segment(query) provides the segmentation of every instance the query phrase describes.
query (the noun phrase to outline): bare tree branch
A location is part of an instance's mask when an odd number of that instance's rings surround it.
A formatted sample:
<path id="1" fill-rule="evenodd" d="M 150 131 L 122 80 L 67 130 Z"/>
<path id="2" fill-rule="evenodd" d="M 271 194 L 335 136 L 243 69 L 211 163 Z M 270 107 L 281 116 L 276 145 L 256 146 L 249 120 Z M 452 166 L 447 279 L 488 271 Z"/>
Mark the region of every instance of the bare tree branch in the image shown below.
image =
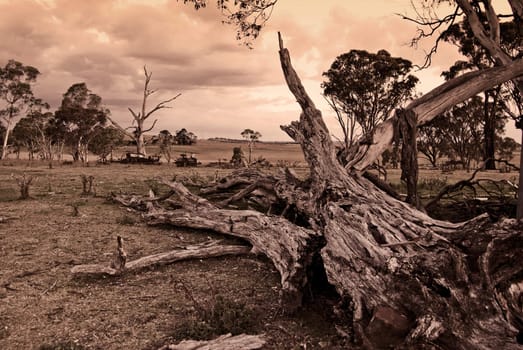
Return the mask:
<path id="1" fill-rule="evenodd" d="M 181 93 L 178 93 L 177 95 L 167 100 L 163 101 L 156 105 L 153 109 L 146 113 L 142 119 L 145 120 L 150 117 L 153 113 L 161 109 L 168 108 L 173 108 L 171 107 L 166 105 L 166 104 L 171 102 L 178 98 L 180 95 L 181 97 Z"/>
<path id="2" fill-rule="evenodd" d="M 159 120 L 155 119 L 151 127 L 142 131 L 145 132 L 143 133 L 151 131 L 155 126 L 157 121 Z"/>
<path id="3" fill-rule="evenodd" d="M 408 105 L 405 109 L 412 109 L 418 117 L 418 126 L 425 124 L 454 105 L 467 99 L 491 87 L 523 75 L 523 59 L 518 59 L 505 66 L 500 66 L 464 74 L 441 85 Z M 375 161 L 379 155 L 389 147 L 393 139 L 394 133 L 394 127 L 397 122 L 397 118 L 391 118 L 381 124 L 377 127 L 373 138 L 374 142 L 369 146 L 365 145 L 360 146 L 360 150 L 366 147 L 364 156 L 360 159 L 355 159 L 347 163 L 346 168 L 348 169 L 352 168 L 358 171 L 363 171 Z"/>
<path id="4" fill-rule="evenodd" d="M 167 105 L 182 95 L 179 93 L 175 96 L 169 99 L 162 101 L 149 111 L 147 111 L 147 98 L 156 92 L 158 90 L 148 88 L 152 77 L 152 72 L 148 71 L 145 64 L 143 68 L 145 78 L 143 92 L 143 96 L 141 108 L 141 112 L 137 113 L 130 107 L 128 109 L 133 117 L 134 118 L 133 123 L 136 122 L 136 127 L 134 127 L 134 133 L 130 134 L 112 120 L 110 119 L 113 124 L 123 131 L 136 142 L 137 152 L 144 154 L 146 153 L 145 146 L 144 133 L 151 131 L 155 127 L 157 120 L 154 121 L 151 127 L 147 128 L 144 125 L 145 121 L 154 113 L 161 109 L 168 108 L 173 108 Z"/>

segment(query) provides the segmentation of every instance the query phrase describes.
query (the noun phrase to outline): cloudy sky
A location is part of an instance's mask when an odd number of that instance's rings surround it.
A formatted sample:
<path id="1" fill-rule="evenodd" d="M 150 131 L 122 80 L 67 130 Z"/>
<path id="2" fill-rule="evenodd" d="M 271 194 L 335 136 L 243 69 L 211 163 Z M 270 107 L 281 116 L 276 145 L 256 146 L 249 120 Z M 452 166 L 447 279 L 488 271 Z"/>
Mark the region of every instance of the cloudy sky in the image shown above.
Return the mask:
<path id="1" fill-rule="evenodd" d="M 190 6 L 174 0 L 0 0 L 0 64 L 4 65 L 10 58 L 38 68 L 41 73 L 36 89 L 37 95 L 50 103 L 54 111 L 59 105 L 63 94 L 73 83 L 84 82 L 95 93 L 101 96 L 115 119 L 124 126 L 130 126 L 131 116 L 127 108 L 139 109 L 143 89 L 143 66 L 153 73 L 151 87 L 159 90 L 150 99 L 150 106 L 181 93 L 170 109 L 162 110 L 155 115 L 159 121 L 154 131 L 165 129 L 172 131 L 185 127 L 201 138 L 218 137 L 240 138 L 241 131 L 248 127 L 262 133 L 262 140 L 290 140 L 278 127 L 298 118 L 300 110 L 285 85 L 279 64 L 276 32 L 281 31 L 296 68 L 310 94 L 322 111 L 332 133 L 337 134 L 335 118 L 321 97 L 321 75 L 338 55 L 353 49 L 363 49 L 375 52 L 384 48 L 395 56 L 401 56 L 421 65 L 424 55 L 423 50 L 410 48 L 408 43 L 415 33 L 416 27 L 395 14 L 414 14 L 409 0 L 279 0 L 269 22 L 251 50 L 236 42 L 234 28 L 224 24 L 213 0 L 207 8 L 196 11 Z M 426 92 L 441 82 L 438 74 L 458 57 L 455 48 L 447 46 L 441 48 L 430 69 L 414 73 L 420 78 L 419 91 Z M 511 136 L 516 137 L 516 131 L 508 131 Z"/>

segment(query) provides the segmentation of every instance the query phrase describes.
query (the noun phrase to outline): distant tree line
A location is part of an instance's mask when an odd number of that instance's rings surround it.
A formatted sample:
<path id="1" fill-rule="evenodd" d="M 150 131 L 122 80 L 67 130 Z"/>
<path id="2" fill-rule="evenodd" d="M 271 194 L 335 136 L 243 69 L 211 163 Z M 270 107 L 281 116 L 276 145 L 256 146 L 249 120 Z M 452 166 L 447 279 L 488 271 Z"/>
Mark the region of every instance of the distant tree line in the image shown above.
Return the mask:
<path id="1" fill-rule="evenodd" d="M 19 159 L 22 149 L 26 151 L 30 160 L 38 158 L 46 161 L 63 160 L 64 154 L 69 153 L 74 161 L 89 162 L 89 151 L 104 161 L 111 157 L 115 148 L 124 144 L 124 139 L 129 136 L 112 122 L 109 109 L 105 108 L 101 97 L 91 91 L 85 83 L 75 83 L 63 95 L 61 105 L 52 113 L 48 104 L 34 96 L 32 88 L 40 72 L 35 68 L 11 59 L 4 67 L 0 67 L 0 132 L 1 158 L 5 158 L 9 152 L 15 153 Z M 167 130 L 162 130 L 159 135 L 153 138 L 153 143 L 160 142 L 160 151 L 171 144 L 189 145 L 196 142 L 197 136 L 182 128 L 173 135 Z"/>

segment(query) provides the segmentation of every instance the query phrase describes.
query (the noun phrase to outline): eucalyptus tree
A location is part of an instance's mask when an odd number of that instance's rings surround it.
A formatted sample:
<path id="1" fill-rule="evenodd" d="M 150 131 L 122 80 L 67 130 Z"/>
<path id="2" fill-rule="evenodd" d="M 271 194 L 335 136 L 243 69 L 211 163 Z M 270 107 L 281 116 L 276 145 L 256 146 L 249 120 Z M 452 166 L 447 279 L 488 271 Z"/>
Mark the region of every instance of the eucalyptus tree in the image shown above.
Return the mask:
<path id="1" fill-rule="evenodd" d="M 88 162 L 89 145 L 94 134 L 97 128 L 106 124 L 108 115 L 111 114 L 109 110 L 103 106 L 101 97 L 91 92 L 85 83 L 76 83 L 71 86 L 63 96 L 61 105 L 55 113 L 55 117 L 58 127 L 66 130 L 68 142 L 72 148 L 73 160 L 80 160 L 84 163 Z"/>
<path id="2" fill-rule="evenodd" d="M 52 159 L 53 154 L 50 150 L 53 143 L 53 135 L 51 135 L 49 128 L 51 121 L 54 117 L 52 112 L 36 110 L 38 111 L 33 111 L 19 121 L 14 128 L 12 132 L 12 138 L 19 144 L 27 149 L 29 159 L 32 160 L 36 154 L 40 154 L 41 158 L 47 160 Z"/>
<path id="3" fill-rule="evenodd" d="M 242 137 L 247 140 L 248 146 L 248 164 L 251 164 L 252 160 L 252 153 L 255 143 L 259 141 L 262 136 L 260 132 L 252 130 L 253 129 L 244 129 L 241 133 Z"/>
<path id="4" fill-rule="evenodd" d="M 111 161 L 113 157 L 113 151 L 119 146 L 123 144 L 124 139 L 125 135 L 118 129 L 110 126 L 105 127 L 101 126 L 97 126 L 94 131 L 91 140 L 91 144 L 90 149 L 94 154 L 99 156 L 102 162 L 108 162 L 108 156 Z"/>
<path id="5" fill-rule="evenodd" d="M 364 50 L 352 50 L 349 52 L 338 56 L 327 71 L 322 74 L 326 79 L 322 84 L 323 92 L 328 102 L 337 113 L 338 121 L 343 130 L 345 147 L 348 150 L 358 138 L 363 135 L 367 138 L 371 139 L 377 125 L 393 116 L 394 110 L 400 107 L 414 95 L 414 90 L 418 80 L 415 76 L 411 75 L 412 63 L 408 60 L 398 57 L 393 57 L 385 50 L 381 50 L 376 53 L 370 53 Z"/>
<path id="6" fill-rule="evenodd" d="M 0 108 L 0 118 L 3 123 L 5 128 L 5 132 L 3 136 L 3 143 L 0 158 L 4 159 L 7 153 L 7 149 L 10 133 L 16 122 L 16 119 L 24 112 L 29 110 L 34 103 L 41 103 L 41 100 L 36 99 L 32 90 L 32 86 L 35 82 L 40 73 L 35 67 L 23 64 L 15 60 L 9 60 L 5 67 L 0 68 L 0 101 L 2 101 Z"/>
<path id="7" fill-rule="evenodd" d="M 496 61 L 480 43 L 474 35 L 468 22 L 460 22 L 452 25 L 446 30 L 442 38 L 458 47 L 461 54 L 465 56 L 467 60 L 460 60 L 454 63 L 447 71 L 443 73 L 446 79 L 451 79 L 465 72 L 484 69 L 496 65 Z M 502 113 L 507 100 L 512 97 L 508 89 L 511 87 L 506 84 L 501 84 L 483 92 L 484 97 L 483 116 L 482 121 L 483 127 L 484 141 L 482 146 L 483 150 L 483 157 L 486 169 L 495 169 L 496 138 L 500 123 L 504 124 L 507 118 L 506 114 Z M 516 29 L 516 23 L 513 21 L 500 22 L 500 44 L 504 51 L 513 57 L 518 54 L 518 45 L 520 45 L 521 38 Z M 479 17 L 483 22 L 487 22 L 487 17 Z"/>

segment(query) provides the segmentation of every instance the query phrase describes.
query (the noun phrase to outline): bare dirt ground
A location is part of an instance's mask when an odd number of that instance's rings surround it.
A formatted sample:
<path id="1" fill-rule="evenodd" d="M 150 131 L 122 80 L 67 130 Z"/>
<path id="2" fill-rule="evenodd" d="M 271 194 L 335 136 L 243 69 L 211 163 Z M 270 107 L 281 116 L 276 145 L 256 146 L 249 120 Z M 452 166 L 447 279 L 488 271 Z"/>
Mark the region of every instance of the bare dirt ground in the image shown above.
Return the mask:
<path id="1" fill-rule="evenodd" d="M 117 235 L 124 237 L 129 260 L 217 238 L 226 239 L 209 232 L 145 226 L 136 215 L 106 200 L 111 191 L 146 194 L 155 176 L 212 178 L 223 175 L 227 170 L 205 169 L 198 170 L 178 169 L 171 166 L 110 165 L 85 167 L 64 165 L 49 169 L 46 164 L 10 161 L 0 163 L 0 217 L 11 219 L 0 224 L 0 349 L 155 349 L 165 344 L 178 342 L 184 338 L 211 338 L 227 331 L 266 335 L 268 349 L 344 349 L 346 341 L 337 334 L 329 314 L 332 305 L 320 296 L 295 315 L 284 315 L 278 305 L 279 275 L 270 263 L 262 258 L 251 256 L 236 256 L 213 259 L 188 261 L 140 271 L 115 278 L 75 279 L 69 271 L 77 264 L 109 262 L 115 249 Z M 23 173 L 37 177 L 30 191 L 32 199 L 19 201 L 15 179 Z M 94 175 L 97 186 L 97 196 L 82 196 L 81 174 Z M 208 311 L 215 308 L 215 317 L 207 320 L 201 310 Z M 79 208 L 76 216 L 73 207 Z"/>
<path id="2" fill-rule="evenodd" d="M 209 339 L 226 332 L 257 334 L 265 334 L 268 349 L 348 349 L 348 341 L 337 332 L 332 315 L 333 303 L 326 293 L 317 293 L 301 311 L 293 315 L 284 315 L 278 304 L 279 276 L 271 263 L 261 257 L 239 256 L 181 262 L 167 266 L 152 268 L 113 278 L 75 279 L 69 272 L 77 264 L 109 263 L 116 246 L 116 236 L 123 236 L 129 260 L 214 239 L 223 239 L 231 244 L 238 242 L 209 232 L 174 229 L 170 227 L 150 227 L 141 222 L 137 215 L 106 200 L 111 192 L 146 194 L 150 188 L 159 189 L 153 179 L 159 177 L 196 182 L 207 182 L 224 176 L 232 170 L 202 167 L 181 169 L 168 164 L 154 165 L 56 165 L 50 170 L 46 163 L 7 160 L 0 162 L 0 219 L 10 219 L 0 223 L 0 349 L 156 349 L 165 344 L 177 342 L 185 338 Z M 256 146 L 254 157 L 263 156 L 273 163 L 280 160 L 300 165 L 303 159 L 298 146 L 290 144 L 281 145 L 261 144 Z M 444 185 L 471 176 L 462 170 L 443 175 L 438 171 L 421 170 L 419 175 L 425 191 L 434 194 Z M 203 142 L 191 149 L 203 161 L 214 162 L 231 157 L 233 144 L 215 142 Z M 31 200 L 20 200 L 15 178 L 25 174 L 36 177 L 30 189 Z M 81 175 L 94 176 L 97 187 L 96 196 L 82 196 Z M 498 180 L 502 178 L 517 183 L 517 173 L 484 172 L 479 175 Z M 389 170 L 388 182 L 399 183 L 400 170 Z M 297 168 L 298 174 L 306 176 L 307 168 Z"/>

